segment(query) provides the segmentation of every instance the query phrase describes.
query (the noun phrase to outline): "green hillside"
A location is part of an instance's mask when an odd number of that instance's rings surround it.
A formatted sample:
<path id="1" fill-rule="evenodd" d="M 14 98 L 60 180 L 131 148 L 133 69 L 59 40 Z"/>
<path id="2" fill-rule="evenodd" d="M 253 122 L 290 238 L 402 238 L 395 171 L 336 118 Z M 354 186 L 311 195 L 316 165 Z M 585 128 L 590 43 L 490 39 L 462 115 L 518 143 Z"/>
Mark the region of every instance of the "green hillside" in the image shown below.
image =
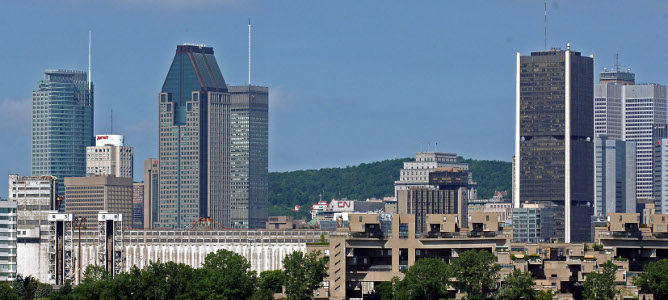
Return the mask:
<path id="1" fill-rule="evenodd" d="M 303 170 L 283 172 L 270 172 L 269 177 L 269 215 L 285 215 L 304 216 L 308 214 L 308 206 L 318 201 L 322 193 L 322 199 L 341 198 L 360 200 L 373 197 L 379 198 L 394 195 L 393 182 L 397 180 L 404 161 L 409 161 L 413 158 L 402 158 L 369 163 L 341 168 L 327 168 L 316 170 Z M 474 179 L 478 184 L 478 198 L 490 198 L 496 190 L 511 192 L 511 162 L 476 160 L 459 158 L 460 161 L 469 163 Z M 298 204 L 304 208 L 299 214 L 295 213 L 289 210 Z"/>

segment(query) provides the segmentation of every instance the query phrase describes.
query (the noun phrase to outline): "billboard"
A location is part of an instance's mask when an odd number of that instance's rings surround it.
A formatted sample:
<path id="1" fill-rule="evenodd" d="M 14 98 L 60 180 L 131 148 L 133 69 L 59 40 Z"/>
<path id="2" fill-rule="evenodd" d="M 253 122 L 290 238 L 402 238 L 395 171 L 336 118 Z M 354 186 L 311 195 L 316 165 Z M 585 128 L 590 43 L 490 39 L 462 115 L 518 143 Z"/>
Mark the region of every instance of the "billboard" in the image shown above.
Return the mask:
<path id="1" fill-rule="evenodd" d="M 338 212 L 350 212 L 354 211 L 354 201 L 346 200 L 332 200 L 331 204 L 330 202 L 330 207 L 331 211 Z"/>
<path id="2" fill-rule="evenodd" d="M 123 146 L 123 135 L 96 135 L 96 146 L 105 146 L 109 145 L 118 146 Z"/>

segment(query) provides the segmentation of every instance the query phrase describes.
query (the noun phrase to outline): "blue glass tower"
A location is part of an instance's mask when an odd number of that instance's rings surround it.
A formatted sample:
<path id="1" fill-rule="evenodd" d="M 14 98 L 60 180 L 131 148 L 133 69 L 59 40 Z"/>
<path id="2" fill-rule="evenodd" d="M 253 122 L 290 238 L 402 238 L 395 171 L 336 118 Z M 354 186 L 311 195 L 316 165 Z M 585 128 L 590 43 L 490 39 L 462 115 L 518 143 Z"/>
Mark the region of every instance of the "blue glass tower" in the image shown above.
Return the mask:
<path id="1" fill-rule="evenodd" d="M 230 154 L 229 136 L 230 95 L 211 48 L 199 45 L 179 45 L 159 96 L 159 221 L 156 225 L 161 227 L 182 228 L 189 228 L 200 218 L 212 218 L 224 226 L 230 226 Z"/>
<path id="2" fill-rule="evenodd" d="M 93 87 L 88 81 L 86 72 L 69 70 L 46 70 L 44 80 L 40 80 L 37 88 L 32 94 L 32 119 L 31 172 L 33 176 L 49 175 L 56 176 L 58 180 L 58 193 L 64 193 L 64 177 L 85 177 L 86 147 L 94 144 L 93 128 L 94 114 Z"/>

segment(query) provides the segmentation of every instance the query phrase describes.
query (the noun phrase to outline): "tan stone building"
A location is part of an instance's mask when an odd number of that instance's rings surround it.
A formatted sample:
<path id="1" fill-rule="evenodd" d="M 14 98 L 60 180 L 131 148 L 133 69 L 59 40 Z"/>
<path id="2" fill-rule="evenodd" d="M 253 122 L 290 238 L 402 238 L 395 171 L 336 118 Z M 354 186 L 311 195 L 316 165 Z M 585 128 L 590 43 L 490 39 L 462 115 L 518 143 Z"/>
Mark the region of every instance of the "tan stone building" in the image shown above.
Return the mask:
<path id="1" fill-rule="evenodd" d="M 89 177 L 65 177 L 65 206 L 66 212 L 78 217 L 85 217 L 87 221 L 85 226 L 89 227 L 97 225 L 97 216 L 99 211 L 107 211 L 110 213 L 120 213 L 131 218 L 132 214 L 133 179 L 111 176 L 91 176 Z M 129 221 L 127 225 L 131 225 Z"/>

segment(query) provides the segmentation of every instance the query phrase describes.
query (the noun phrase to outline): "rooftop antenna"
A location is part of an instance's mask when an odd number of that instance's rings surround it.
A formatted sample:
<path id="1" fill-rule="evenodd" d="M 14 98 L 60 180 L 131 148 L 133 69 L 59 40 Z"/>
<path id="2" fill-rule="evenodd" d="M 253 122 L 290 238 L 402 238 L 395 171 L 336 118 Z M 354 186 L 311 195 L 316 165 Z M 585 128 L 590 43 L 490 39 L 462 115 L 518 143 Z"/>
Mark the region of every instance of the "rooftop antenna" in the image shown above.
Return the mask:
<path id="1" fill-rule="evenodd" d="M 544 47 L 546 51 L 547 49 L 547 0 L 545 0 L 544 7 Z"/>
<path id="2" fill-rule="evenodd" d="M 113 128 L 113 109 L 111 109 L 110 116 L 110 134 L 113 134 L 114 133 Z"/>
<path id="3" fill-rule="evenodd" d="M 248 84 L 250 87 L 251 83 L 251 22 L 249 17 L 248 30 Z"/>
<path id="4" fill-rule="evenodd" d="M 88 59 L 88 89 L 90 94 L 91 88 L 92 73 L 91 68 L 91 38 L 92 34 L 90 29 L 89 32 L 89 36 Z"/>

